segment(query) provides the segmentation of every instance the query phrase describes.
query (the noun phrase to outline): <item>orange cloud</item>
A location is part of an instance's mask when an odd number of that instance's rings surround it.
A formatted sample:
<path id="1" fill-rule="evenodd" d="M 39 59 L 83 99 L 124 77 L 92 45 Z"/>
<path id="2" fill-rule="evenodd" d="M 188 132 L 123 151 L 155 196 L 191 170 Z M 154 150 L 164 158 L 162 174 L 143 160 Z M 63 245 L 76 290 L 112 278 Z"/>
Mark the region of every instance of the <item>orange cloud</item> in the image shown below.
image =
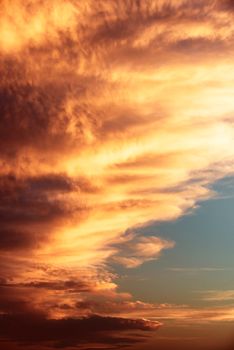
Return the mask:
<path id="1" fill-rule="evenodd" d="M 113 257 L 114 262 L 122 265 L 128 268 L 132 268 L 136 267 L 140 265 L 146 261 L 155 260 L 159 257 L 162 250 L 174 247 L 174 242 L 165 240 L 155 237 L 150 236 L 148 237 L 139 237 L 129 238 L 129 241 L 123 243 L 122 253 L 117 253 L 120 254 Z"/>
<path id="2" fill-rule="evenodd" d="M 25 0 L 27 1 L 4 0 L 1 5 L 2 9 L 1 11 L 0 40 L 0 49 L 5 54 L 9 54 L 16 53 L 28 46 L 40 45 L 45 42 L 49 43 L 59 39 L 59 32 L 71 29 L 76 23 L 78 12 L 74 5 L 69 1 L 62 1 L 58 4 L 57 2 L 53 1 L 48 2 L 35 0 L 31 1 Z"/>
<path id="3" fill-rule="evenodd" d="M 129 236 L 138 227 L 160 220 L 172 220 L 196 208 L 197 202 L 215 196 L 209 185 L 222 177 L 233 174 L 234 145 L 233 116 L 233 7 L 230 2 L 200 1 L 194 3 L 187 1 L 98 1 L 86 0 L 81 3 L 70 0 L 60 2 L 3 0 L 0 16 L 0 113 L 1 117 L 0 134 L 0 191 L 1 195 L 0 212 L 1 230 L 0 247 L 3 259 L 1 273 L 5 287 L 16 297 L 14 290 L 20 290 L 21 300 L 29 289 L 33 295 L 33 307 L 49 307 L 51 317 L 61 318 L 74 313 L 73 304 L 85 302 L 88 296 L 126 300 L 129 295 L 118 293 L 115 279 L 108 267 L 113 261 L 128 267 L 136 267 L 145 262 L 158 258 L 162 251 L 174 247 L 166 238 Z"/>
<path id="4" fill-rule="evenodd" d="M 234 300 L 234 291 L 232 290 L 211 290 L 201 293 L 202 295 L 202 299 L 206 301 L 213 301 L 217 302 L 218 301 L 220 302 L 225 301 L 229 301 Z"/>

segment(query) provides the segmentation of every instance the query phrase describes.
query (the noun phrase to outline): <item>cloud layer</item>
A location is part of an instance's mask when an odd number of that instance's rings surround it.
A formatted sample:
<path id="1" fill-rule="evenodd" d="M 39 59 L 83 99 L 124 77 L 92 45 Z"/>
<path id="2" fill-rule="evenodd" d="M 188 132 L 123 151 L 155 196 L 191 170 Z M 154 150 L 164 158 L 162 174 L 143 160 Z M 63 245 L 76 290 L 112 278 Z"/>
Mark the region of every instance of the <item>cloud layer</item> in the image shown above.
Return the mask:
<path id="1" fill-rule="evenodd" d="M 163 237 L 141 237 L 135 233 L 137 228 L 155 221 L 175 219 L 196 207 L 197 202 L 215 196 L 209 186 L 216 180 L 233 173 L 234 140 L 233 125 L 233 49 L 233 2 L 221 0 L 195 1 L 184 0 L 158 1 L 86 0 L 78 3 L 72 0 L 52 1 L 32 1 L 2 0 L 0 26 L 0 214 L 1 288 L 3 292 L 0 301 L 2 315 L 1 322 L 17 322 L 12 313 L 17 305 L 23 305 L 27 310 L 49 310 L 43 321 L 33 320 L 35 327 L 41 322 L 54 331 L 44 340 L 55 346 L 53 333 L 69 322 L 73 325 L 96 321 L 94 313 L 107 317 L 112 308 L 117 309 L 121 304 L 122 316 L 133 306 L 139 307 L 129 294 L 119 292 L 110 265 L 117 264 L 132 268 L 158 258 L 162 252 L 176 244 Z M 132 329 L 149 330 L 147 321 L 117 320 L 112 323 L 124 325 L 119 331 Z M 22 329 L 21 340 L 6 327 L 3 336 L 27 343 L 28 339 Z M 102 344 L 112 344 L 112 335 L 109 339 L 98 336 L 96 342 Z M 31 341 L 43 339 L 43 326 Z M 73 333 L 68 336 L 74 340 L 70 345 L 75 346 L 78 340 L 73 338 Z M 68 341 L 61 335 L 59 346 Z M 109 323 L 104 317 L 100 322 Z M 32 296 L 30 303 L 27 294 Z"/>

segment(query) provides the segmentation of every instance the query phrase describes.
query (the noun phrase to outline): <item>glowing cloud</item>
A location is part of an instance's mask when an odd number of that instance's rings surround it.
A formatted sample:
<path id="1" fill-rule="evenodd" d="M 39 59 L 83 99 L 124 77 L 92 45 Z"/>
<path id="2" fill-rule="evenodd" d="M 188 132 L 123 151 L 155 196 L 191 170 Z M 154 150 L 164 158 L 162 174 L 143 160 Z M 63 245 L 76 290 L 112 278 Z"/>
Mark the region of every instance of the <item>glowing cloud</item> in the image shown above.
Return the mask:
<path id="1" fill-rule="evenodd" d="M 198 201 L 214 196 L 208 185 L 233 172 L 234 146 L 233 113 L 234 109 L 233 90 L 233 4 L 227 1 L 132 1 L 128 0 L 38 1 L 2 0 L 0 17 L 0 151 L 0 224 L 1 275 L 5 301 L 2 313 L 11 313 L 17 303 L 27 304 L 27 292 L 32 293 L 32 302 L 26 307 L 35 310 L 49 309 L 48 317 L 55 319 L 90 315 L 90 311 L 101 313 L 101 307 L 81 307 L 91 296 L 95 299 L 106 298 L 107 304 L 117 300 L 127 307 L 126 300 L 131 297 L 126 293 L 118 293 L 115 277 L 108 267 L 113 262 L 132 268 L 159 257 L 163 250 L 174 247 L 174 243 L 164 238 L 129 235 L 135 229 L 154 221 L 175 219 L 196 207 Z M 100 344 L 109 340 L 97 338 Z M 53 336 L 45 341 L 54 341 Z"/>

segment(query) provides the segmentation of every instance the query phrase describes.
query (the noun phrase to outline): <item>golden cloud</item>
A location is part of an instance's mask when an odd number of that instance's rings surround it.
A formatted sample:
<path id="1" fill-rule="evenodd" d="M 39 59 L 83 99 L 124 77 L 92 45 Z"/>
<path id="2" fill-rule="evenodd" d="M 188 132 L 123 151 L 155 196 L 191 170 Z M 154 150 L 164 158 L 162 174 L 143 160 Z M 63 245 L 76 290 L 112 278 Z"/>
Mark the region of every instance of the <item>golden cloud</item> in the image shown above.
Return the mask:
<path id="1" fill-rule="evenodd" d="M 214 196 L 209 185 L 222 177 L 233 174 L 234 145 L 233 114 L 233 11 L 232 3 L 215 1 L 163 1 L 99 1 L 86 0 L 81 3 L 74 1 L 37 1 L 3 0 L 0 15 L 0 113 L 1 117 L 0 134 L 1 163 L 0 184 L 1 201 L 0 210 L 1 229 L 0 247 L 3 258 L 2 277 L 6 288 L 24 291 L 30 288 L 35 295 L 34 306 L 50 305 L 51 316 L 62 317 L 69 313 L 69 307 L 60 312 L 53 305 L 68 305 L 84 301 L 86 293 L 124 299 L 126 295 L 118 294 L 114 276 L 109 272 L 108 264 L 114 261 L 128 267 L 136 267 L 144 262 L 157 258 L 164 249 L 172 248 L 174 243 L 163 238 L 129 236 L 129 231 L 156 221 L 175 219 L 196 207 L 197 202 Z"/>

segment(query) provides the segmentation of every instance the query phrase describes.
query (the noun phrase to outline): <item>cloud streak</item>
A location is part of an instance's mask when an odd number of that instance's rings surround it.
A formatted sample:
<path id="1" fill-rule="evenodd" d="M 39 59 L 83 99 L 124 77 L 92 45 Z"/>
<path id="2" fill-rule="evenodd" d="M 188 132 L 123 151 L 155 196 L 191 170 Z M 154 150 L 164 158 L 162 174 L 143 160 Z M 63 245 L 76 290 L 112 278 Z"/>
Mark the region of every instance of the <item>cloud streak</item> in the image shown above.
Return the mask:
<path id="1" fill-rule="evenodd" d="M 230 301 L 234 300 L 234 291 L 232 290 L 212 290 L 208 291 L 202 292 L 202 299 L 206 301 L 215 302 Z"/>
<path id="2" fill-rule="evenodd" d="M 151 331 L 158 328 L 160 323 L 148 321 L 106 317 L 95 316 L 78 319 L 59 319 L 61 320 L 45 319 L 42 315 L 28 314 L 27 317 L 20 315 L 4 315 L 0 317 L 1 330 L 0 332 L 2 337 L 7 338 L 14 342 L 29 345 L 37 344 L 42 349 L 47 346 L 54 348 L 66 348 L 71 347 L 76 348 L 80 348 L 84 345 L 91 348 L 97 344 L 103 345 L 108 344 L 113 348 L 119 348 L 120 345 L 131 345 L 143 340 L 130 332 L 136 331 Z"/>
<path id="3" fill-rule="evenodd" d="M 123 254 L 118 255 L 114 255 L 113 260 L 117 263 L 122 265 L 128 268 L 132 268 L 137 267 L 147 261 L 155 260 L 159 257 L 162 250 L 172 248 L 174 247 L 174 242 L 161 239 L 158 237 L 148 236 L 150 237 L 136 237 L 132 238 L 129 234 L 129 241 L 123 243 Z"/>

